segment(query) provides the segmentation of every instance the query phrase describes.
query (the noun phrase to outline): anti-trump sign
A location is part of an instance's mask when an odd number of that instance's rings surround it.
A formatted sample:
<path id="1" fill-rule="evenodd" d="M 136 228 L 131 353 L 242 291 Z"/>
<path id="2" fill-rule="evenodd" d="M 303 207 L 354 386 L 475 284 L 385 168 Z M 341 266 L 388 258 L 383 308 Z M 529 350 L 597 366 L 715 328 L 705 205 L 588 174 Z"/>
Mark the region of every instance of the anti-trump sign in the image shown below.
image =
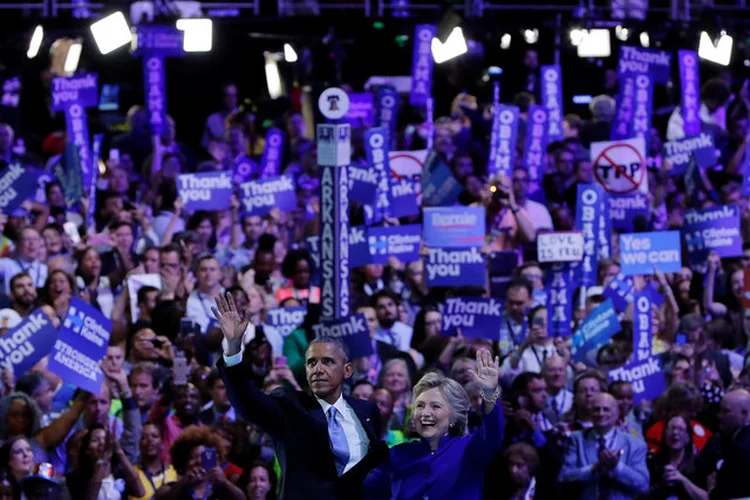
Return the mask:
<path id="1" fill-rule="evenodd" d="M 273 208 L 277 208 L 283 212 L 293 211 L 296 207 L 297 203 L 294 179 L 289 176 L 281 176 L 274 179 L 253 181 L 247 182 L 240 185 L 240 191 L 243 207 L 247 215 L 254 215 L 263 216 L 268 214 Z"/>
<path id="2" fill-rule="evenodd" d="M 37 179 L 34 173 L 27 170 L 19 164 L 11 164 L 0 176 L 0 209 L 3 213 L 8 214 L 17 208 L 27 199 L 33 196 L 37 189 Z"/>
<path id="3" fill-rule="evenodd" d="M 582 362 L 585 358 L 587 353 L 609 342 L 610 338 L 621 330 L 621 326 L 618 317 L 611 300 L 607 300 L 594 309 L 573 335 L 571 353 L 575 362 Z"/>
<path id="4" fill-rule="evenodd" d="M 371 339 L 364 315 L 362 314 L 357 314 L 343 318 L 331 321 L 322 321 L 312 327 L 315 338 L 337 338 L 346 344 L 349 349 L 352 358 L 357 358 L 367 356 L 373 353 Z"/>
<path id="5" fill-rule="evenodd" d="M 24 374 L 49 353 L 57 335 L 57 329 L 52 325 L 47 316 L 41 309 L 36 309 L 14 328 L 0 337 L 0 367 L 4 369 L 8 368 L 12 370 L 16 379 Z"/>
<path id="6" fill-rule="evenodd" d="M 480 253 L 478 247 L 460 248 L 437 248 L 429 247 L 427 258 L 425 262 L 426 282 L 429 287 L 478 286 L 484 286 L 486 282 L 486 263 L 485 256 Z"/>
<path id="7" fill-rule="evenodd" d="M 633 390 L 633 400 L 635 405 L 638 406 L 642 400 L 647 400 L 652 401 L 661 396 L 666 389 L 664 375 L 661 365 L 658 357 L 651 356 L 646 359 L 639 361 L 634 361 L 622 367 L 614 369 L 609 371 L 609 379 L 612 381 L 622 380 L 630 383 Z"/>
<path id="8" fill-rule="evenodd" d="M 442 334 L 447 336 L 454 335 L 459 328 L 463 336 L 469 338 L 484 338 L 498 340 L 502 319 L 502 301 L 493 298 L 459 297 L 446 298 L 442 314 Z"/>
<path id="9" fill-rule="evenodd" d="M 52 103 L 52 111 L 63 111 L 72 104 L 76 103 L 84 107 L 92 107 L 98 105 L 98 76 L 94 73 L 90 73 L 67 77 L 60 77 L 52 79 L 52 87 L 51 91 Z"/>
<path id="10" fill-rule="evenodd" d="M 685 213 L 685 224 L 682 229 L 683 240 L 687 249 L 689 261 L 693 265 L 704 264 L 710 251 L 714 251 L 721 257 L 737 257 L 742 255 L 742 236 L 740 232 L 740 220 L 739 207 L 735 205 L 723 205 L 723 206 L 700 210 L 690 210 Z"/>
<path id="11" fill-rule="evenodd" d="M 51 352 L 48 366 L 49 370 L 58 375 L 65 381 L 94 394 L 99 394 L 103 380 L 103 375 L 98 363 L 104 358 L 109 341 L 112 323 L 93 307 L 78 298 L 72 298 L 67 315 L 59 331 L 57 339 Z"/>
<path id="12" fill-rule="evenodd" d="M 232 182 L 232 176 L 230 172 L 207 172 L 203 173 L 178 174 L 177 183 L 179 195 L 184 201 L 186 209 L 193 211 L 198 210 L 219 211 L 229 209 L 230 199 L 233 193 L 234 186 Z"/>
<path id="13" fill-rule="evenodd" d="M 432 207 L 424 209 L 424 239 L 429 247 L 459 247 L 480 246 L 484 243 L 485 235 L 485 207 Z"/>
<path id="14" fill-rule="evenodd" d="M 396 257 L 401 261 L 407 263 L 419 260 L 419 252 L 422 240 L 421 233 L 422 229 L 421 225 L 416 224 L 414 225 L 372 227 L 368 228 L 367 233 L 369 249 L 372 256 L 372 263 L 379 264 L 386 264 L 389 257 Z"/>
<path id="15" fill-rule="evenodd" d="M 680 272 L 682 265 L 681 259 L 680 236 L 679 231 L 665 231 L 661 232 L 620 234 L 621 271 L 624 276 L 641 275 L 653 275 L 655 268 L 664 273 Z"/>
<path id="16" fill-rule="evenodd" d="M 295 307 L 290 307 L 269 309 L 266 316 L 266 320 L 270 326 L 274 327 L 280 333 L 282 337 L 286 337 L 289 333 L 303 324 L 307 311 L 307 306 L 299 306 Z"/>

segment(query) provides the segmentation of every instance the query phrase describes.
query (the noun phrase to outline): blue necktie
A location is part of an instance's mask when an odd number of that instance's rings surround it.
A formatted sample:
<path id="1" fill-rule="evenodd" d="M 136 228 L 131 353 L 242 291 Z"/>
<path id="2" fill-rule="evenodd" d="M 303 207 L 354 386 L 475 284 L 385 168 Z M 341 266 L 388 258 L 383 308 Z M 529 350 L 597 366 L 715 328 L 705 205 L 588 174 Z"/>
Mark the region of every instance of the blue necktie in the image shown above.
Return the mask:
<path id="1" fill-rule="evenodd" d="M 335 457 L 337 471 L 339 476 L 343 474 L 345 468 L 349 460 L 350 453 L 348 443 L 342 425 L 336 418 L 338 413 L 336 408 L 332 406 L 328 411 L 328 429 L 332 450 Z"/>

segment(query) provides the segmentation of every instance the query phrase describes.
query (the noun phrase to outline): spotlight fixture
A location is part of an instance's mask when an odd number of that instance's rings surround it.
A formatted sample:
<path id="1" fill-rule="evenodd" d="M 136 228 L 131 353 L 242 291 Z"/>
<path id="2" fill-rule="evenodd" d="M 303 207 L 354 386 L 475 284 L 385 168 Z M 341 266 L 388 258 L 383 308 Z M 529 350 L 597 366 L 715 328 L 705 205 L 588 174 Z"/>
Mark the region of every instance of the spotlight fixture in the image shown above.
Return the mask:
<path id="1" fill-rule="evenodd" d="M 100 52 L 105 55 L 131 42 L 132 34 L 124 15 L 118 11 L 93 23 L 90 27 L 94 40 Z"/>

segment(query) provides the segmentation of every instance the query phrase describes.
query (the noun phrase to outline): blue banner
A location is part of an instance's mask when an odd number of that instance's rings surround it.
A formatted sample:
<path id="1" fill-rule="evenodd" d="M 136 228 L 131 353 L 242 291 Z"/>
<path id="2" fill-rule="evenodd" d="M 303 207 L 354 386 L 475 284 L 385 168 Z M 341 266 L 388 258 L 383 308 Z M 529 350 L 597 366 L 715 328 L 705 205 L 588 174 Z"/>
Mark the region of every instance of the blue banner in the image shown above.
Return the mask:
<path id="1" fill-rule="evenodd" d="M 684 138 L 679 140 L 665 142 L 663 148 L 663 159 L 671 162 L 671 167 L 668 173 L 671 176 L 683 176 L 686 172 L 691 159 L 691 156 L 695 158 L 696 163 L 699 168 L 709 168 L 717 165 L 717 157 L 713 134 L 709 132 L 703 132 L 698 135 Z"/>
<path id="2" fill-rule="evenodd" d="M 374 126 L 385 128 L 388 132 L 388 136 L 389 142 L 385 144 L 387 157 L 387 151 L 391 149 L 395 149 L 395 143 L 399 105 L 399 96 L 397 92 L 393 87 L 387 86 L 379 86 L 376 92 L 375 113 Z"/>
<path id="3" fill-rule="evenodd" d="M 485 240 L 485 207 L 431 207 L 424 209 L 424 239 L 429 247 L 458 247 L 481 246 Z"/>
<path id="4" fill-rule="evenodd" d="M 622 367 L 614 369 L 609 371 L 609 379 L 612 381 L 622 380 L 631 383 L 633 391 L 633 401 L 636 406 L 639 406 L 642 400 L 654 401 L 663 395 L 666 389 L 665 379 L 661 364 L 657 357 L 652 356 L 645 360 L 641 361 L 634 361 Z"/>
<path id="5" fill-rule="evenodd" d="M 112 322 L 104 317 L 100 312 L 82 300 L 75 297 L 71 299 L 67 315 L 59 331 L 58 336 L 50 355 L 48 369 L 59 376 L 67 382 L 96 395 L 100 394 L 102 384 L 104 377 L 99 365 L 100 361 L 104 358 L 109 342 Z"/>
<path id="6" fill-rule="evenodd" d="M 488 172 L 491 174 L 504 174 L 511 178 L 513 169 L 515 165 L 516 147 L 520 111 L 518 107 L 501 105 L 498 109 L 498 132 L 497 149 L 495 157 L 494 171 Z"/>
<path id="7" fill-rule="evenodd" d="M 158 54 L 162 56 L 183 56 L 185 53 L 184 48 L 184 32 L 173 26 L 142 23 L 136 27 L 136 48 L 132 55 L 139 56 Z"/>
<path id="8" fill-rule="evenodd" d="M 630 139 L 636 137 L 643 137 L 647 150 L 648 148 L 649 132 L 651 127 L 653 107 L 653 94 L 654 82 L 651 75 L 639 73 L 627 73 L 620 76 L 620 86 L 617 101 L 617 108 L 611 130 L 610 140 Z"/>
<path id="9" fill-rule="evenodd" d="M 213 172 L 182 174 L 178 175 L 177 180 L 178 193 L 185 203 L 185 209 L 193 211 L 198 210 L 219 211 L 229 209 L 230 199 L 233 193 L 234 186 L 232 182 L 231 172 Z"/>
<path id="10" fill-rule="evenodd" d="M 480 286 L 485 286 L 487 269 L 484 255 L 480 254 L 478 247 L 468 248 L 428 248 L 429 253 L 425 263 L 426 282 L 429 287 Z"/>
<path id="11" fill-rule="evenodd" d="M 390 216 L 399 218 L 417 215 L 420 213 L 420 208 L 417 203 L 418 195 L 416 188 L 415 181 L 408 177 L 401 177 L 396 175 L 392 172 L 390 176 L 391 182 L 390 190 L 391 196 Z"/>
<path id="12" fill-rule="evenodd" d="M 529 179 L 532 184 L 537 184 L 541 183 L 544 173 L 548 138 L 547 134 L 548 130 L 548 116 L 546 108 L 541 105 L 533 105 L 529 107 L 527 127 L 526 140 L 524 151 L 523 164 L 528 170 L 529 174 Z"/>
<path id="13" fill-rule="evenodd" d="M 84 106 L 77 103 L 72 103 L 65 109 L 66 129 L 68 133 L 68 140 L 72 142 L 78 151 L 80 173 L 82 181 L 83 193 L 87 193 L 91 185 L 93 168 L 91 160 L 91 152 L 88 128 L 87 114 Z"/>
<path id="14" fill-rule="evenodd" d="M 363 204 L 371 205 L 374 203 L 378 185 L 378 172 L 373 168 L 367 165 L 350 165 L 348 168 L 349 190 L 349 199 Z"/>
<path id="15" fill-rule="evenodd" d="M 722 258 L 729 257 L 739 257 L 743 255 L 743 243 L 740 228 L 740 208 L 736 205 L 724 205 L 702 210 L 690 210 L 685 213 L 685 224 L 682 229 L 682 235 L 687 251 L 690 264 L 694 266 L 704 264 L 707 259 L 709 252 L 714 251 Z"/>
<path id="16" fill-rule="evenodd" d="M 648 291 L 644 290 L 635 294 L 634 299 L 634 330 L 633 337 L 635 360 L 640 361 L 647 360 L 652 354 L 652 308 L 651 295 Z"/>
<path id="17" fill-rule="evenodd" d="M 273 208 L 277 208 L 283 212 L 293 211 L 297 205 L 297 200 L 295 187 L 293 178 L 288 176 L 281 176 L 274 179 L 254 181 L 247 182 L 240 185 L 240 192 L 242 196 L 242 202 L 244 210 L 247 215 L 256 215 L 263 216 L 268 214 Z"/>
<path id="18" fill-rule="evenodd" d="M 45 356 L 49 353 L 57 335 L 57 330 L 52 324 L 45 313 L 40 309 L 36 309 L 25 318 L 17 326 L 0 337 L 0 369 L 11 368 L 16 379 L 28 371 Z"/>
<path id="19" fill-rule="evenodd" d="M 493 81 L 493 103 L 492 107 L 493 117 L 491 129 L 489 155 L 487 169 L 488 175 L 490 179 L 498 174 L 496 165 L 498 145 L 499 140 L 500 120 L 499 114 L 500 110 L 500 85 L 499 81 Z"/>
<path id="20" fill-rule="evenodd" d="M 283 338 L 303 324 L 307 311 L 307 306 L 297 306 L 295 307 L 285 307 L 269 309 L 266 315 L 266 321 L 268 325 L 274 327 Z"/>
<path id="21" fill-rule="evenodd" d="M 167 114 L 166 110 L 167 106 L 166 87 L 166 73 L 164 65 L 164 56 L 157 53 L 150 53 L 143 58 L 143 68 L 146 106 L 149 114 L 149 119 L 150 131 L 152 135 L 162 134 Z"/>
<path id="22" fill-rule="evenodd" d="M 571 354 L 575 362 L 583 362 L 588 352 L 595 350 L 608 343 L 610 338 L 621 330 L 621 325 L 611 300 L 607 300 L 596 307 L 574 333 L 572 341 Z"/>
<path id="23" fill-rule="evenodd" d="M 461 329 L 462 335 L 467 338 L 481 338 L 497 340 L 501 326 L 502 314 L 502 301 L 494 298 L 462 297 L 450 297 L 445 300 L 442 315 L 442 323 L 441 334 L 447 336 L 454 335 L 457 329 Z"/>
<path id="24" fill-rule="evenodd" d="M 584 239 L 584 256 L 582 262 L 575 267 L 580 269 L 580 276 L 583 286 L 596 286 L 597 278 L 596 272 L 599 256 L 605 253 L 604 248 L 609 246 L 611 236 L 607 222 L 609 213 L 606 209 L 607 205 L 607 195 L 601 186 L 593 184 L 578 184 L 577 189 L 576 216 L 574 229 L 583 231 Z M 606 248 L 607 254 L 610 249 Z"/>
<path id="25" fill-rule="evenodd" d="M 53 165 L 52 169 L 55 177 L 60 182 L 67 207 L 72 208 L 77 204 L 84 195 L 82 174 L 81 170 L 80 149 L 71 142 L 67 142 L 64 152 L 57 162 Z"/>
<path id="26" fill-rule="evenodd" d="M 566 337 L 572 334 L 573 309 L 572 305 L 575 286 L 572 279 L 571 267 L 570 263 L 554 263 L 546 271 L 545 282 L 546 280 L 546 301 L 548 330 L 550 337 Z"/>
<path id="27" fill-rule="evenodd" d="M 366 226 L 355 226 L 349 228 L 349 238 L 348 242 L 349 246 L 349 264 L 350 268 L 354 268 L 373 263 L 373 257 L 370 251 L 370 246 L 367 234 L 368 234 Z"/>
<path id="28" fill-rule="evenodd" d="M 389 151 L 389 133 L 387 128 L 383 127 L 368 130 L 365 133 L 365 149 L 368 165 L 375 171 L 377 179 L 377 185 L 372 222 L 377 222 L 390 215 L 391 209 L 391 176 L 388 153 Z"/>
<path id="29" fill-rule="evenodd" d="M 378 264 L 386 264 L 389 257 L 396 257 L 402 262 L 407 263 L 419 260 L 419 252 L 422 240 L 422 226 L 418 224 L 411 225 L 387 226 L 372 227 L 368 228 L 367 234 L 369 247 L 373 263 Z"/>
<path id="30" fill-rule="evenodd" d="M 655 266 L 661 272 L 666 274 L 680 271 L 682 267 L 680 241 L 680 231 L 664 231 L 660 232 L 620 234 L 621 273 L 626 276 L 639 275 L 653 275 Z"/>
<path id="31" fill-rule="evenodd" d="M 694 136 L 701 133 L 701 122 L 699 113 L 701 104 L 699 91 L 700 85 L 698 56 L 696 52 L 688 50 L 679 50 L 678 55 L 680 76 L 681 92 L 681 112 L 684 124 L 684 132 L 686 136 Z"/>
<path id="32" fill-rule="evenodd" d="M 646 150 L 648 152 L 650 131 L 652 122 L 653 106 L 654 78 L 649 74 L 637 74 L 634 79 L 635 83 L 635 108 L 633 126 L 633 137 L 643 137 Z"/>
<path id="33" fill-rule="evenodd" d="M 332 337 L 337 338 L 344 342 L 350 350 L 350 354 L 352 359 L 360 358 L 372 354 L 372 344 L 371 339 L 364 315 L 362 314 L 357 314 L 343 318 L 330 321 L 321 321 L 319 324 L 313 325 L 313 331 L 316 338 L 324 337 L 328 338 Z"/>
<path id="34" fill-rule="evenodd" d="M 362 93 L 353 93 L 349 94 L 350 105 L 346 116 L 352 127 L 365 128 L 372 128 L 374 119 L 374 101 L 372 93 L 368 92 Z"/>
<path id="35" fill-rule="evenodd" d="M 425 163 L 422 178 L 422 202 L 425 207 L 448 206 L 453 205 L 458 199 L 459 195 L 463 192 L 463 188 L 453 175 L 450 169 L 445 163 L 440 155 L 433 150 L 428 153 Z"/>
<path id="36" fill-rule="evenodd" d="M 609 213 L 611 224 L 613 229 L 621 232 L 633 232 L 633 223 L 636 216 L 640 215 L 648 217 L 649 213 L 649 209 L 648 198 L 640 192 L 635 192 L 628 194 L 623 194 L 609 193 L 607 197 L 609 205 Z"/>
<path id="37" fill-rule="evenodd" d="M 61 77 L 53 78 L 52 82 L 51 95 L 52 100 L 51 105 L 53 111 L 64 111 L 71 105 L 75 103 L 85 108 L 90 107 L 94 107 L 98 105 L 98 76 L 95 72 L 67 77 Z"/>
<path id="38" fill-rule="evenodd" d="M 621 75 L 625 73 L 641 73 L 653 75 L 654 81 L 661 84 L 666 84 L 670 81 L 671 75 L 671 63 L 672 55 L 670 51 L 637 47 L 621 46 L 619 56 L 618 73 Z"/>
<path id="39" fill-rule="evenodd" d="M 612 280 L 608 286 L 603 290 L 603 296 L 608 299 L 611 299 L 615 308 L 618 313 L 624 312 L 629 304 L 633 301 L 634 286 L 632 278 L 619 274 L 616 278 Z"/>
<path id="40" fill-rule="evenodd" d="M 97 204 L 96 199 L 97 188 L 99 172 L 99 165 L 104 137 L 104 133 L 100 133 L 93 136 L 92 155 L 91 163 L 92 167 L 91 178 L 91 182 L 89 186 L 88 197 L 89 201 L 88 220 L 88 228 L 95 228 L 95 217 Z"/>
<path id="41" fill-rule="evenodd" d="M 562 126 L 563 118 L 563 93 L 561 65 L 541 66 L 541 81 L 542 79 L 541 94 L 542 102 L 547 111 L 548 117 L 548 140 L 551 142 L 562 140 L 563 136 Z"/>
<path id="42" fill-rule="evenodd" d="M 0 211 L 7 215 L 17 208 L 27 199 L 31 197 L 35 194 L 38 185 L 36 175 L 19 164 L 14 163 L 8 166 L 0 175 Z"/>
<path id="43" fill-rule="evenodd" d="M 620 74 L 620 81 L 618 93 L 616 100 L 616 109 L 614 118 L 610 132 L 610 140 L 629 139 L 633 137 L 633 119 L 635 100 L 635 74 L 631 73 Z"/>
<path id="44" fill-rule="evenodd" d="M 348 188 L 347 169 L 343 166 L 323 166 L 321 181 L 321 203 L 320 218 L 321 222 L 320 255 L 321 303 L 321 319 L 330 320 L 347 317 L 350 313 L 349 262 L 349 243 Z"/>
<path id="45" fill-rule="evenodd" d="M 412 83 L 409 102 L 413 106 L 424 107 L 431 96 L 432 78 L 433 65 L 434 61 L 432 56 L 431 47 L 432 40 L 435 36 L 437 29 L 435 25 L 423 24 L 417 24 L 415 28 L 411 79 L 412 77 Z"/>
<path id="46" fill-rule="evenodd" d="M 284 135 L 282 131 L 276 128 L 272 128 L 267 131 L 265 145 L 260 164 L 260 179 L 266 179 L 276 177 L 281 174 L 281 165 L 284 142 Z"/>

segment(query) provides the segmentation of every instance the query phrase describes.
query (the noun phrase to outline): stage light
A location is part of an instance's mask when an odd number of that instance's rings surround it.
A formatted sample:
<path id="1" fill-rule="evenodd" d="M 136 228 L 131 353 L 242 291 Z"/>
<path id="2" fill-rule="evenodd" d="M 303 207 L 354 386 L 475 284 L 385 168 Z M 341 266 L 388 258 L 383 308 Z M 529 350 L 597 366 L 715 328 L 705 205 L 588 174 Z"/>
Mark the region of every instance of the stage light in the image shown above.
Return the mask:
<path id="1" fill-rule="evenodd" d="M 502 50 L 506 50 L 510 48 L 511 42 L 511 38 L 512 40 L 511 34 L 507 33 L 504 33 L 501 38 L 500 47 Z"/>
<path id="2" fill-rule="evenodd" d="M 265 71 L 268 90 L 271 99 L 277 99 L 283 95 L 283 89 L 280 75 L 278 67 L 278 63 L 279 55 L 265 51 L 264 55 L 265 61 Z"/>
<path id="3" fill-rule="evenodd" d="M 69 76 L 75 73 L 78 67 L 82 50 L 82 43 L 79 41 L 74 41 L 68 48 L 67 57 L 66 55 L 64 66 L 64 70 L 65 74 Z"/>
<path id="4" fill-rule="evenodd" d="M 539 33 L 538 29 L 534 28 L 535 29 L 528 29 L 524 30 L 524 38 L 527 44 L 536 44 L 539 38 Z"/>
<path id="5" fill-rule="evenodd" d="M 435 63 L 439 64 L 464 54 L 468 51 L 468 46 L 461 28 L 456 26 L 443 44 L 437 37 L 432 39 L 431 46 L 432 53 Z"/>
<path id="6" fill-rule="evenodd" d="M 576 47 L 580 44 L 583 39 L 585 35 L 585 30 L 575 28 L 570 30 L 570 40 L 572 45 Z"/>
<path id="7" fill-rule="evenodd" d="M 733 38 L 727 34 L 722 30 L 719 37 L 715 41 L 711 39 L 707 32 L 702 31 L 700 37 L 698 54 L 700 58 L 710 61 L 723 66 L 729 66 L 733 44 Z"/>
<path id="8" fill-rule="evenodd" d="M 628 28 L 625 28 L 619 25 L 615 27 L 615 34 L 618 39 L 619 40 L 625 42 L 628 38 L 630 33 L 629 32 Z"/>
<path id="9" fill-rule="evenodd" d="M 642 32 L 639 37 L 641 45 L 645 48 L 649 48 L 650 46 L 650 38 L 648 33 L 646 32 Z"/>
<path id="10" fill-rule="evenodd" d="M 184 31 L 183 48 L 186 52 L 210 52 L 212 48 L 212 36 L 213 24 L 211 19 L 192 18 L 190 19 L 181 19 L 177 20 L 176 26 L 178 30 Z"/>
<path id="11" fill-rule="evenodd" d="M 93 23 L 90 27 L 94 40 L 99 50 L 103 54 L 107 54 L 125 45 L 131 44 L 132 34 L 125 18 L 122 12 L 116 12 Z"/>
<path id="12" fill-rule="evenodd" d="M 611 48 L 610 31 L 607 29 L 594 29 L 585 31 L 580 43 L 577 46 L 577 53 L 580 58 L 602 58 L 611 56 Z"/>
<path id="13" fill-rule="evenodd" d="M 284 58 L 287 63 L 292 63 L 297 62 L 298 56 L 296 52 L 290 44 L 286 43 L 283 45 Z"/>
<path id="14" fill-rule="evenodd" d="M 27 53 L 27 58 L 32 59 L 37 56 L 43 40 L 44 35 L 44 31 L 42 25 L 37 25 L 34 31 L 30 40 L 29 47 Z"/>

